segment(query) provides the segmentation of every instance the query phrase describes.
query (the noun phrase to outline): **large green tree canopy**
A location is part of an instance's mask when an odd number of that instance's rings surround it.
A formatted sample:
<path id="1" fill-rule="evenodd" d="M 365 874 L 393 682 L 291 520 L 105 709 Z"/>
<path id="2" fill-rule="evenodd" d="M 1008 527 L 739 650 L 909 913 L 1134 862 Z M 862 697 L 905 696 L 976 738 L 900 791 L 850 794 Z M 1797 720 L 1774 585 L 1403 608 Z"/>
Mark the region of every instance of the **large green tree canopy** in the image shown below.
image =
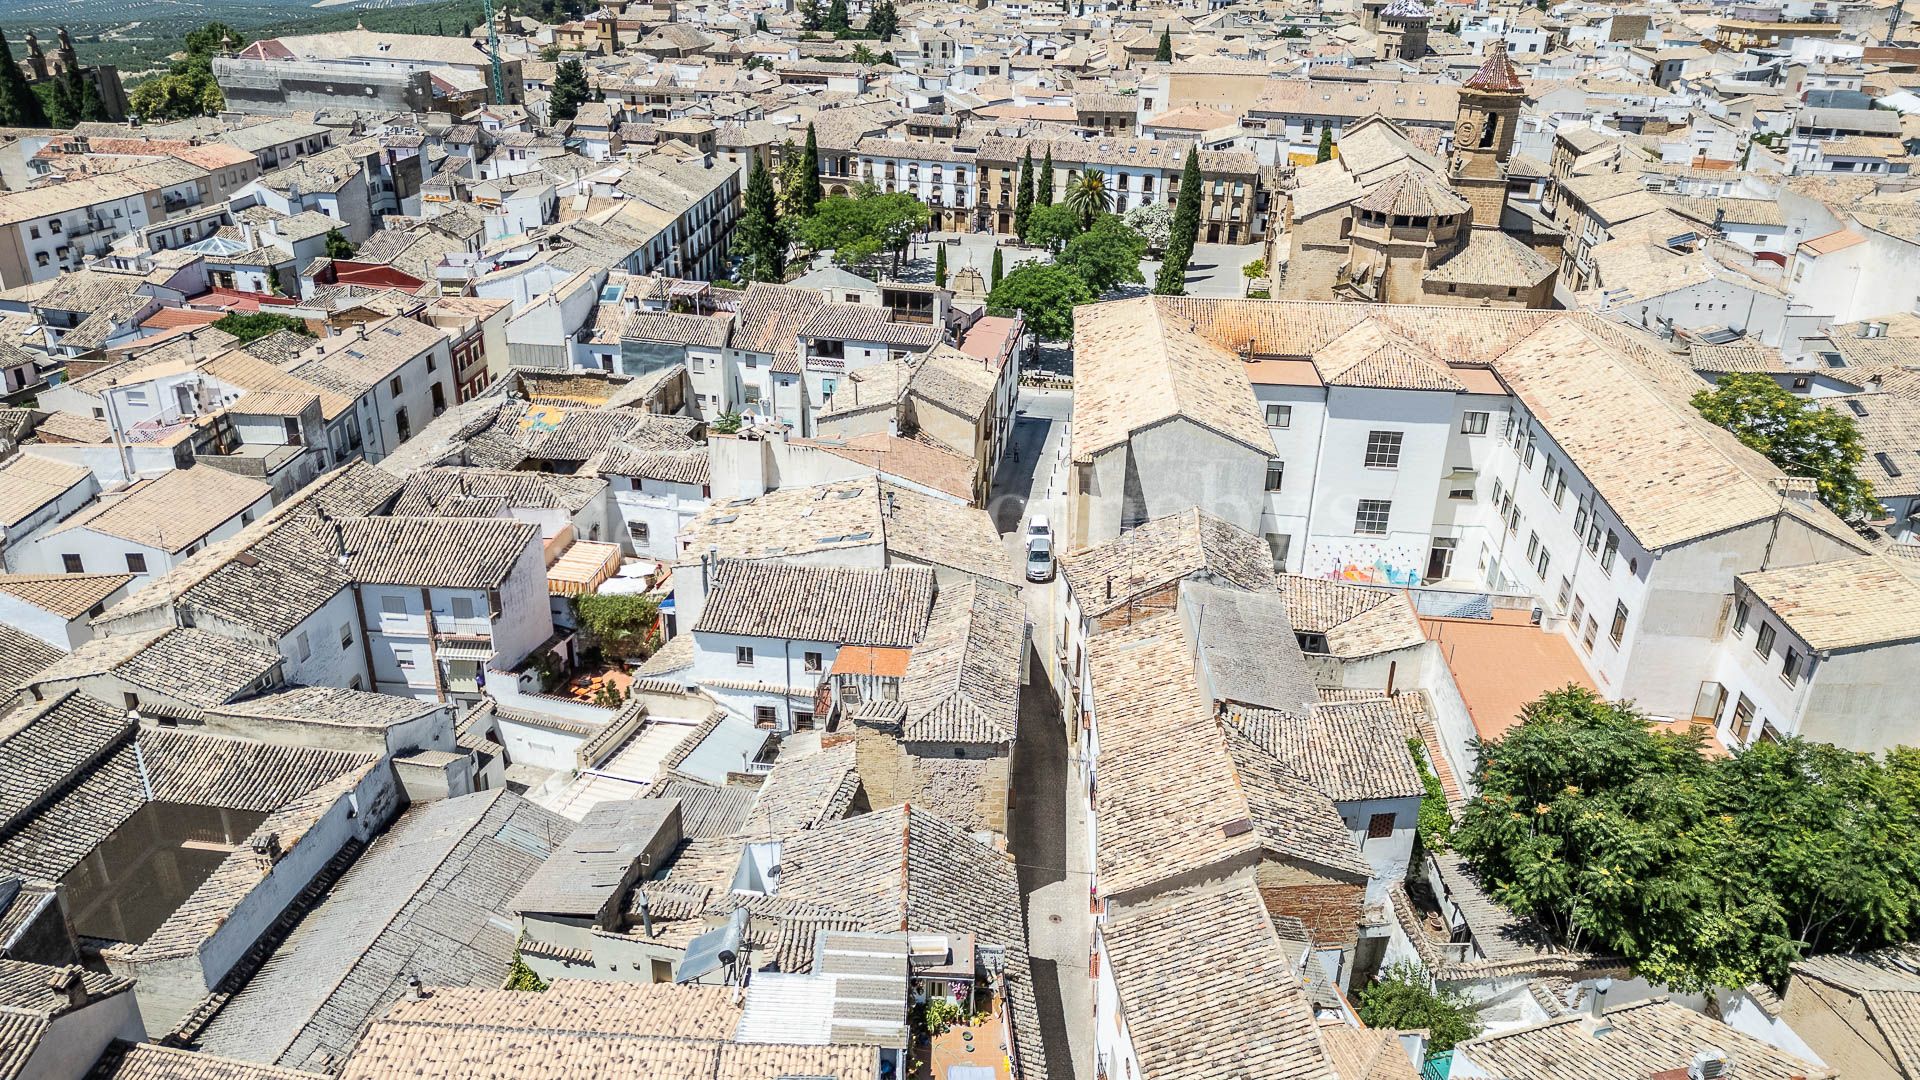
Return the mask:
<path id="1" fill-rule="evenodd" d="M 1658 730 L 1630 705 L 1606 702 L 1589 690 L 1569 686 L 1528 704 L 1517 727 L 1479 746 L 1476 789 L 1453 838 L 1494 897 L 1572 945 L 1619 954 L 1650 980 L 1685 990 L 1784 981 L 1790 963 L 1809 952 L 1876 948 L 1920 934 L 1920 752 L 1900 747 L 1879 758 L 1800 740 L 1765 741 L 1732 756 L 1703 754 L 1704 734 Z"/>
<path id="2" fill-rule="evenodd" d="M 1855 521 L 1879 516 L 1880 508 L 1869 482 L 1856 475 L 1864 453 L 1854 421 L 1844 414 L 1819 407 L 1790 393 L 1767 375 L 1734 373 L 1721 376 L 1714 388 L 1697 392 L 1691 402 L 1706 419 L 1733 433 L 1742 443 L 1764 455 L 1789 475 L 1814 478 L 1822 501 L 1844 519 Z"/>

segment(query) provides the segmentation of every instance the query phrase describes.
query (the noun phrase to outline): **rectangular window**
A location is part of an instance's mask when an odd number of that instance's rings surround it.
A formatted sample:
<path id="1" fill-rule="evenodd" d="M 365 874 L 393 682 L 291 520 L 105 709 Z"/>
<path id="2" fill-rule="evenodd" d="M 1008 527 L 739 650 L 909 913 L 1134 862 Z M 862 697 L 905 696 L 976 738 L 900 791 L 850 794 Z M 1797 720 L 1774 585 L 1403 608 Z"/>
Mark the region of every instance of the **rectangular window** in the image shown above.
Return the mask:
<path id="1" fill-rule="evenodd" d="M 1530 563 L 1536 557 L 1540 549 L 1540 539 L 1537 531 L 1530 533 L 1527 549 L 1527 558 Z"/>
<path id="2" fill-rule="evenodd" d="M 1273 566 L 1276 571 L 1284 572 L 1287 564 L 1287 559 L 1290 551 L 1291 535 L 1269 533 L 1266 537 L 1272 556 Z"/>
<path id="3" fill-rule="evenodd" d="M 1733 626 L 1732 630 L 1734 637 L 1738 638 L 1744 634 L 1750 613 L 1749 605 L 1743 600 L 1735 604 Z"/>
<path id="4" fill-rule="evenodd" d="M 1560 582 L 1556 606 L 1561 609 L 1565 609 L 1571 596 L 1572 585 L 1571 578 L 1563 577 Z"/>
<path id="5" fill-rule="evenodd" d="M 736 666 L 752 667 L 754 661 L 754 651 L 752 647 L 742 646 L 736 646 Z"/>
<path id="6" fill-rule="evenodd" d="M 772 728 L 777 722 L 777 715 L 774 707 L 765 705 L 755 706 L 755 725 L 762 728 Z"/>
<path id="7" fill-rule="evenodd" d="M 1597 636 L 1598 624 L 1592 616 L 1588 615 L 1585 621 L 1582 639 L 1582 646 L 1586 651 L 1591 652 Z"/>
<path id="8" fill-rule="evenodd" d="M 1370 468 L 1397 468 L 1403 440 L 1403 433 L 1390 431 L 1373 431 L 1369 433 L 1364 465 Z"/>
<path id="9" fill-rule="evenodd" d="M 1290 428 L 1292 408 L 1290 405 L 1268 404 L 1265 407 L 1266 425 L 1272 428 Z"/>
<path id="10" fill-rule="evenodd" d="M 351 648 L 355 642 L 355 640 L 351 626 L 343 623 L 340 632 L 340 646 L 343 651 Z"/>
<path id="11" fill-rule="evenodd" d="M 1547 577 L 1547 571 L 1550 564 L 1550 554 L 1544 547 L 1537 557 L 1535 564 L 1536 574 L 1544 582 Z"/>
<path id="12" fill-rule="evenodd" d="M 1755 650 L 1758 655 L 1764 659 L 1770 657 L 1771 651 L 1776 635 L 1774 628 L 1769 624 L 1763 622 L 1760 626 L 1756 641 Z"/>
<path id="13" fill-rule="evenodd" d="M 794 727 L 796 731 L 812 730 L 814 726 L 814 713 L 810 711 L 795 711 L 794 716 Z"/>
<path id="14" fill-rule="evenodd" d="M 1583 506 L 1577 510 L 1573 527 L 1573 531 L 1578 538 L 1585 533 L 1588 516 L 1587 509 Z"/>
<path id="15" fill-rule="evenodd" d="M 808 651 L 803 654 L 803 671 L 810 673 L 819 673 L 823 666 L 823 653 L 815 651 Z"/>
<path id="16" fill-rule="evenodd" d="M 1607 530 L 1605 546 L 1601 554 L 1599 566 L 1604 573 L 1610 573 L 1617 554 L 1619 543 L 1617 534 L 1611 530 Z"/>
<path id="17" fill-rule="evenodd" d="M 1470 500 L 1474 498 L 1475 490 L 1469 481 L 1466 486 L 1460 486 L 1464 481 L 1456 480 L 1450 484 L 1448 498 L 1454 500 Z"/>
<path id="18" fill-rule="evenodd" d="M 61 556 L 64 572 L 72 574 L 84 573 L 83 559 L 78 554 L 66 553 Z"/>
<path id="19" fill-rule="evenodd" d="M 474 606 L 471 597 L 457 596 L 451 599 L 451 611 L 454 618 L 459 619 L 470 619 L 474 617 Z"/>
<path id="20" fill-rule="evenodd" d="M 1732 731 L 1737 743 L 1744 745 L 1747 741 L 1753 725 L 1755 707 L 1745 694 L 1738 696 L 1732 720 Z"/>
<path id="21" fill-rule="evenodd" d="M 389 385 L 391 395 L 398 397 L 402 392 L 402 379 L 398 376 L 394 376 L 390 381 Z"/>
<path id="22" fill-rule="evenodd" d="M 311 648 L 309 636 L 306 631 L 301 631 L 296 638 L 296 651 L 298 659 L 303 663 L 311 658 Z"/>
<path id="23" fill-rule="evenodd" d="M 1790 686 L 1797 684 L 1802 657 L 1794 648 L 1787 648 L 1785 654 L 1781 677 L 1786 684 Z"/>
<path id="24" fill-rule="evenodd" d="M 1363 500 L 1359 500 L 1355 524 L 1355 533 L 1362 535 L 1386 535 L 1391 507 L 1391 502 L 1386 500 Z"/>
<path id="25" fill-rule="evenodd" d="M 1488 428 L 1489 413 L 1482 411 L 1471 411 L 1463 413 L 1461 432 L 1470 435 L 1484 435 Z"/>
<path id="26" fill-rule="evenodd" d="M 634 540 L 640 542 L 648 542 L 650 534 L 648 523 L 634 521 L 628 524 L 630 536 Z"/>
<path id="27" fill-rule="evenodd" d="M 1498 506 L 1502 504 L 1504 488 L 1501 480 L 1496 477 L 1493 482 L 1491 492 L 1493 505 Z"/>
<path id="28" fill-rule="evenodd" d="M 1284 462 L 1277 459 L 1269 459 L 1266 470 L 1265 479 L 1265 491 L 1276 492 L 1282 489 L 1284 474 Z"/>
<path id="29" fill-rule="evenodd" d="M 128 571 L 135 574 L 143 574 L 147 572 L 147 564 L 144 554 L 136 553 L 129 553 L 125 555 Z"/>
<path id="30" fill-rule="evenodd" d="M 1585 605 L 1584 598 L 1576 597 L 1573 606 L 1570 617 L 1570 622 L 1573 627 L 1577 629 L 1585 610 Z"/>
<path id="31" fill-rule="evenodd" d="M 1622 643 L 1628 618 L 1628 610 L 1623 603 L 1617 602 L 1609 633 L 1612 642 L 1617 646 Z"/>
<path id="32" fill-rule="evenodd" d="M 1556 508 L 1562 506 L 1567 488 L 1565 469 L 1557 471 L 1552 500 Z"/>
<path id="33" fill-rule="evenodd" d="M 1377 813 L 1370 816 L 1368 825 L 1367 834 L 1367 839 L 1379 839 L 1390 838 L 1394 830 L 1395 815 L 1391 813 Z"/>
<path id="34" fill-rule="evenodd" d="M 406 615 L 406 603 L 404 597 L 388 595 L 381 598 L 381 609 L 383 614 L 392 615 Z"/>

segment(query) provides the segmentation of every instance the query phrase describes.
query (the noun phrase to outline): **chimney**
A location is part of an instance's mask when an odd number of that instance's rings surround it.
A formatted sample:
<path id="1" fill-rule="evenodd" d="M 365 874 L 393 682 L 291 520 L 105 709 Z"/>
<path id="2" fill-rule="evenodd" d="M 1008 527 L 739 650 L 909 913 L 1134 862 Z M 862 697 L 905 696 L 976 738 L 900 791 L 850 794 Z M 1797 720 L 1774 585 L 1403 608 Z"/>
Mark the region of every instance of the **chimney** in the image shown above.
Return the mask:
<path id="1" fill-rule="evenodd" d="M 1716 1049 L 1709 1048 L 1698 1052 L 1689 1064 L 1686 1074 L 1689 1080 L 1720 1080 L 1728 1074 L 1729 1062 L 1725 1054 Z"/>
<path id="2" fill-rule="evenodd" d="M 278 833 L 272 831 L 254 836 L 250 842 L 250 848 L 255 857 L 256 864 L 262 871 L 270 871 L 282 853 Z"/>
<path id="3" fill-rule="evenodd" d="M 414 1001 L 424 1000 L 426 996 L 420 979 L 417 973 L 410 973 L 407 980 L 407 997 Z"/>
<path id="4" fill-rule="evenodd" d="M 67 965 L 56 970 L 48 981 L 48 985 L 55 995 L 63 997 L 70 1008 L 77 1008 L 86 1004 L 89 999 L 83 978 L 83 969 L 77 965 Z"/>
<path id="5" fill-rule="evenodd" d="M 1595 1039 L 1606 1037 L 1613 1032 L 1613 1026 L 1605 1017 L 1606 999 L 1613 981 L 1609 978 L 1601 978 L 1594 982 L 1591 989 L 1590 1006 L 1590 1015 L 1594 1023 L 1592 1034 Z"/>
<path id="6" fill-rule="evenodd" d="M 643 889 L 637 895 L 639 911 L 645 936 L 649 938 L 653 938 L 653 930 L 650 913 L 650 901 Z"/>

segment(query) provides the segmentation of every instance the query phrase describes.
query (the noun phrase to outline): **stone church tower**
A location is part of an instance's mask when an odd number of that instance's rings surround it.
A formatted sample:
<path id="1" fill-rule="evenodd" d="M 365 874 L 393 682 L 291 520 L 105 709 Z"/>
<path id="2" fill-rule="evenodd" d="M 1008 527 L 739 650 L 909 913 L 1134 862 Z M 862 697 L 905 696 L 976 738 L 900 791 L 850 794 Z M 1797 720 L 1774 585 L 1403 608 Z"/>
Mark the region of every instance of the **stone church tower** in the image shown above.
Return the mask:
<path id="1" fill-rule="evenodd" d="M 1507 164 L 1511 156 L 1525 88 L 1510 59 L 1504 38 L 1487 44 L 1487 58 L 1478 71 L 1462 85 L 1455 131 L 1451 175 L 1452 187 L 1471 203 L 1473 227 L 1499 228 L 1505 205 Z"/>
<path id="2" fill-rule="evenodd" d="M 1424 57 L 1428 50 L 1428 29 L 1431 13 L 1419 0 L 1394 0 L 1379 12 L 1376 34 L 1378 45 L 1377 60 L 1416 61 Z"/>

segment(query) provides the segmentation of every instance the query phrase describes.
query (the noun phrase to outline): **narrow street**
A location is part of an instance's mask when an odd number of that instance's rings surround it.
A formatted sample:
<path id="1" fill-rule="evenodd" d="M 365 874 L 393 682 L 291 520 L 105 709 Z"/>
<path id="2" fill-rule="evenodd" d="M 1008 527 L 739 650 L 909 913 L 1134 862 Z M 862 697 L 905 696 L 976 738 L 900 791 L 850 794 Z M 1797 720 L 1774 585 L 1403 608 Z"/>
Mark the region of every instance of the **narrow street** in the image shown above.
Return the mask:
<path id="1" fill-rule="evenodd" d="M 1014 754 L 1008 836 L 1025 905 L 1028 943 L 1051 1079 L 1078 1080 L 1091 1077 L 1091 990 L 1088 974 L 1090 927 L 1086 890 L 1088 858 L 1077 762 L 1073 762 L 1060 700 L 1055 688 L 1053 582 L 1023 585 L 1032 637 L 1028 681 L 1021 695 L 1019 739 Z M 1071 396 L 1069 391 L 1022 389 L 1008 454 L 1001 467 L 988 508 L 1015 565 L 1024 568 L 1023 534 L 1026 521 L 1035 513 L 1046 513 L 1058 530 L 1063 524 L 1060 497 Z"/>

